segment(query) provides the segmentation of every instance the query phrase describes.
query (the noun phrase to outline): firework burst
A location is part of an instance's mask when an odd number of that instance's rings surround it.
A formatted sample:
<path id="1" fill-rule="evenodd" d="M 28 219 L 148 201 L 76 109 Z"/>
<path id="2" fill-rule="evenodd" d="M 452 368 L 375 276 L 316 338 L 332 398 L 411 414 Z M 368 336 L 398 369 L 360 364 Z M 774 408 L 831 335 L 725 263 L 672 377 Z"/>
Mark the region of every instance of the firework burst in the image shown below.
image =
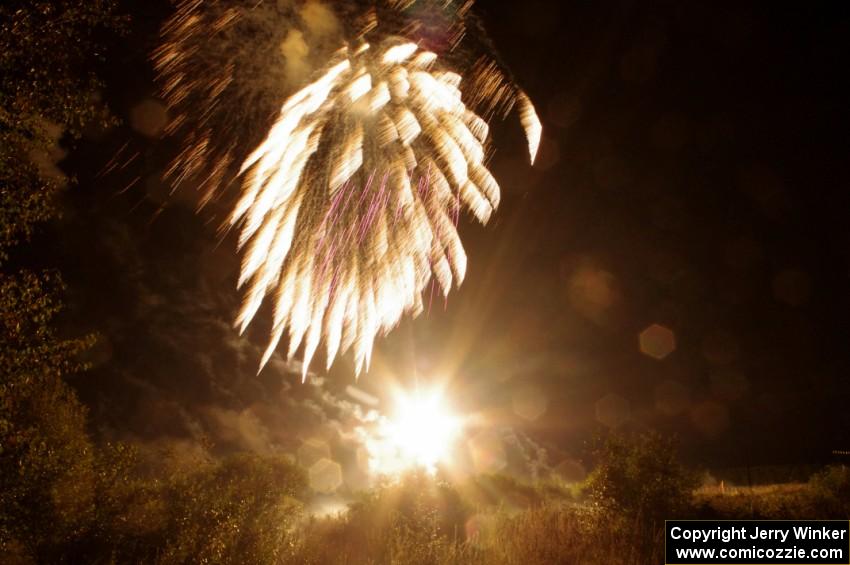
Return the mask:
<path id="1" fill-rule="evenodd" d="M 321 342 L 325 343 L 328 368 L 339 352 L 354 349 L 356 374 L 369 366 L 374 337 L 390 330 L 406 312 L 415 316 L 423 310 L 422 296 L 432 278 L 445 296 L 465 278 L 466 256 L 455 226 L 462 208 L 485 224 L 499 203 L 499 186 L 486 167 L 489 137 L 487 119 L 518 104 L 533 163 L 542 130 L 532 104 L 505 73 L 466 3 L 389 0 L 343 18 L 318 3 L 241 6 L 237 3 L 184 1 L 164 29 L 164 41 L 154 56 L 174 118 L 170 130 L 182 139 L 182 150 L 169 170 L 176 183 L 191 178 L 203 186 L 205 204 L 235 180 L 242 187 L 225 225 L 238 229 L 243 258 L 239 285 L 246 287 L 237 325 L 243 332 L 266 298 L 273 306 L 273 334 L 260 366 L 267 361 L 286 332 L 290 359 L 303 345 L 304 375 Z M 269 73 L 250 76 L 264 50 L 278 45 Z M 304 74 L 311 75 L 308 83 L 287 97 L 281 97 Z M 254 39 L 251 49 L 235 42 L 238 37 Z M 276 105 L 272 121 L 264 117 Z M 340 21 L 356 22 L 347 28 Z"/>

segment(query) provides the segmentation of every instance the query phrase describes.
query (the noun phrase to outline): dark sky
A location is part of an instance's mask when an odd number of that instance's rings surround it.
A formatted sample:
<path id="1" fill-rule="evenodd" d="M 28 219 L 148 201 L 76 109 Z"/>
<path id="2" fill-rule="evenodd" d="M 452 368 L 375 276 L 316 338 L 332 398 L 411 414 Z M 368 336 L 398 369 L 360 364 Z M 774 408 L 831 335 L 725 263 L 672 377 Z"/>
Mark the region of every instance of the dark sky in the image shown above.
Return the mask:
<path id="1" fill-rule="evenodd" d="M 491 166 L 504 191 L 500 209 L 487 228 L 467 221 L 461 230 L 471 262 L 463 288 L 378 343 L 375 366 L 358 385 L 378 394 L 387 371 L 406 382 L 414 359 L 419 375 L 447 374 L 463 408 L 487 413 L 548 448 L 553 461 L 581 451 L 585 438 L 606 427 L 654 428 L 680 435 L 690 460 L 711 466 L 828 461 L 830 450 L 850 447 L 848 364 L 850 253 L 846 152 L 846 75 L 850 14 L 847 5 L 695 2 L 482 2 L 478 8 L 503 58 L 534 101 L 545 127 L 538 165 L 530 169 L 515 115 L 493 128 L 497 150 Z M 82 182 L 67 194 L 65 218 L 41 244 L 66 275 L 70 296 L 69 326 L 100 332 L 104 338 L 92 356 L 96 369 L 74 382 L 92 408 L 93 426 L 106 436 L 212 438 L 238 448 L 296 447 L 305 426 L 345 420 L 318 390 L 275 366 L 253 376 L 265 337 L 260 327 L 241 340 L 229 326 L 239 297 L 234 289 L 238 264 L 232 239 L 220 240 L 204 215 L 195 215 L 192 195 L 168 195 L 158 177 L 173 147 L 132 130 L 133 113 L 156 94 L 146 56 L 168 4 L 148 2 L 129 7 L 135 19 L 131 35 L 115 46 L 106 68 L 107 100 L 128 125 L 88 137 L 63 165 Z M 322 387 L 336 394 L 353 381 L 350 358 L 338 363 Z M 104 176 L 95 175 L 126 142 L 122 160 L 138 155 L 125 167 Z M 546 411 L 537 418 L 520 418 L 514 409 L 525 401 L 539 406 L 544 399 Z"/>
<path id="2" fill-rule="evenodd" d="M 545 379 L 566 412 L 583 411 L 594 396 L 612 390 L 632 402 L 633 416 L 664 428 L 710 437 L 693 445 L 705 457 L 786 461 L 817 456 L 848 441 L 847 414 L 848 259 L 846 147 L 843 129 L 847 116 L 841 70 L 847 66 L 848 11 L 823 4 L 781 9 L 779 4 L 658 2 L 621 4 L 532 2 L 490 6 L 488 19 L 494 39 L 538 105 L 548 127 L 539 176 L 498 162 L 504 183 L 520 202 L 507 201 L 501 221 L 520 223 L 516 269 L 512 268 L 505 314 L 512 331 L 530 332 L 529 343 L 544 341 L 548 352 L 577 357 L 586 371 L 578 377 L 549 365 Z M 637 354 L 637 333 L 652 323 L 661 323 L 676 332 L 677 350 L 661 362 Z M 591 269 L 591 287 L 604 279 L 611 305 L 598 311 L 563 296 L 582 268 Z M 659 399 L 659 384 L 670 378 L 690 390 L 691 416 L 662 417 L 652 404 Z M 583 299 L 594 303 L 593 291 L 582 291 Z"/>

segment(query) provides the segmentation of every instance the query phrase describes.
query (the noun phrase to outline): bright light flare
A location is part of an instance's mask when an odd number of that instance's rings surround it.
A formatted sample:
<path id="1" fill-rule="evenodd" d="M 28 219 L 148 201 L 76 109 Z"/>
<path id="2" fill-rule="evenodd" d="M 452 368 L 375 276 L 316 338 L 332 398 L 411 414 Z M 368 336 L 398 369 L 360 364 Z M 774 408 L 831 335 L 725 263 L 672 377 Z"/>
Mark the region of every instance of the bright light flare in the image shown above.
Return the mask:
<path id="1" fill-rule="evenodd" d="M 380 420 L 374 437 L 365 442 L 370 455 L 369 462 L 370 470 L 378 474 L 387 475 L 396 475 L 412 468 L 423 468 L 430 473 L 436 472 L 437 464 L 450 464 L 450 455 L 463 429 L 463 420 L 452 412 L 446 404 L 442 389 L 417 390 L 410 392 L 398 392 L 394 398 L 394 408 L 392 417 Z"/>
<path id="2" fill-rule="evenodd" d="M 388 424 L 389 439 L 396 445 L 405 458 L 423 467 L 432 468 L 446 457 L 449 449 L 456 438 L 461 428 L 460 421 L 457 417 L 447 411 L 440 391 L 434 391 L 425 394 L 401 395 L 397 400 L 397 415 Z"/>

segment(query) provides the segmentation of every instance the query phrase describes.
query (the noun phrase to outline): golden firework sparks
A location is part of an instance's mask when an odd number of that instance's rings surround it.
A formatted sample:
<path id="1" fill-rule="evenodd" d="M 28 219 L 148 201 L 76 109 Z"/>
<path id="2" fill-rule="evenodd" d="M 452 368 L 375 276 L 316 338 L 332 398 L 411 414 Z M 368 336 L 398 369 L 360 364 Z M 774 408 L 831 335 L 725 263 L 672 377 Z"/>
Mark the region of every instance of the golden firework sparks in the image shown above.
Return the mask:
<path id="1" fill-rule="evenodd" d="M 464 67 L 447 63 L 435 53 L 403 35 L 423 30 L 404 18 L 418 3 L 437 9 L 451 21 L 450 49 L 462 42 L 471 1 L 453 9 L 447 3 L 389 2 L 384 8 L 404 22 L 396 34 L 386 32 L 373 12 L 353 39 L 331 55 L 309 83 L 285 99 L 264 139 L 244 158 L 239 151 L 252 136 L 227 114 L 226 101 L 266 100 L 282 78 L 263 78 L 253 91 L 239 80 L 239 68 L 253 64 L 241 47 L 236 55 L 221 51 L 242 25 L 256 34 L 274 34 L 272 8 L 186 0 L 164 28 L 164 41 L 153 57 L 164 85 L 163 93 L 174 113 L 171 132 L 182 132 L 183 148 L 169 172 L 176 181 L 194 177 L 201 183 L 206 203 L 233 174 L 243 187 L 226 224 L 237 229 L 243 257 L 239 286 L 246 289 L 236 325 L 243 332 L 267 298 L 273 306 L 273 330 L 260 366 L 265 364 L 286 332 L 290 359 L 303 345 L 303 377 L 321 342 L 325 345 L 328 368 L 339 353 L 353 348 L 356 374 L 369 367 L 374 339 L 394 327 L 405 313 L 416 317 L 423 309 L 422 295 L 433 279 L 444 295 L 464 280 L 467 258 L 455 227 L 462 208 L 485 224 L 499 204 L 499 186 L 486 167 L 489 133 L 486 118 L 517 103 L 533 163 L 543 130 L 530 100 L 486 57 L 469 66 L 472 77 L 471 107 L 464 102 Z M 300 30 L 288 30 L 282 42 L 289 56 L 281 66 L 297 69 L 292 54 L 311 51 Z M 314 1 L 310 16 L 314 29 L 333 29 L 329 23 L 315 24 L 316 17 L 331 18 Z M 212 67 L 224 72 L 199 74 Z"/>

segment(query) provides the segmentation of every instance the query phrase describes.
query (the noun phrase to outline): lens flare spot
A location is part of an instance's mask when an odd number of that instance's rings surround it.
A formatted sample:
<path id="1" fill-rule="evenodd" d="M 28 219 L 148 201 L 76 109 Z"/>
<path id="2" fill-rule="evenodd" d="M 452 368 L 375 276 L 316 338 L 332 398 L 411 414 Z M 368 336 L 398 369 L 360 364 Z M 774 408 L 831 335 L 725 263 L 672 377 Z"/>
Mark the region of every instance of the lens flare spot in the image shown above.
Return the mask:
<path id="1" fill-rule="evenodd" d="M 333 492 L 342 484 L 342 471 L 339 463 L 327 458 L 320 459 L 310 467 L 308 472 L 310 487 L 317 492 L 328 494 Z"/>
<path id="2" fill-rule="evenodd" d="M 640 349 L 643 354 L 659 360 L 663 359 L 672 353 L 676 347 L 675 335 L 672 330 L 659 324 L 652 324 L 640 333 L 639 339 Z"/>
<path id="3" fill-rule="evenodd" d="M 468 446 L 476 472 L 483 473 L 496 473 L 503 470 L 507 465 L 507 454 L 501 439 L 496 433 L 489 431 L 484 431 L 469 440 Z"/>

